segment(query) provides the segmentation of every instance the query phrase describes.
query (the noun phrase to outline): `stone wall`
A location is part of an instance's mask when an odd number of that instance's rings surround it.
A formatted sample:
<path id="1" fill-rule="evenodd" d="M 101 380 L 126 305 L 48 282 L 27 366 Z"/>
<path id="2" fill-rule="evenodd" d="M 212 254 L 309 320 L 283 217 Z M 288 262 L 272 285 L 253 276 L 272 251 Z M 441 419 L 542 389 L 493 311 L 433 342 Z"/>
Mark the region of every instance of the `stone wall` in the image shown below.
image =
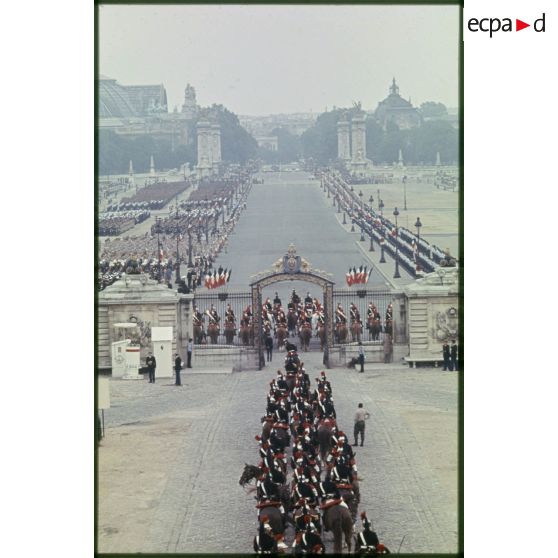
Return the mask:
<path id="1" fill-rule="evenodd" d="M 409 351 L 406 360 L 411 363 L 422 362 L 434 362 L 442 359 L 442 346 L 445 341 L 449 342 L 453 339 L 458 339 L 459 333 L 459 301 L 458 268 L 440 268 L 435 272 L 430 274 L 410 285 L 405 287 L 406 303 L 408 318 L 408 325 Z"/>

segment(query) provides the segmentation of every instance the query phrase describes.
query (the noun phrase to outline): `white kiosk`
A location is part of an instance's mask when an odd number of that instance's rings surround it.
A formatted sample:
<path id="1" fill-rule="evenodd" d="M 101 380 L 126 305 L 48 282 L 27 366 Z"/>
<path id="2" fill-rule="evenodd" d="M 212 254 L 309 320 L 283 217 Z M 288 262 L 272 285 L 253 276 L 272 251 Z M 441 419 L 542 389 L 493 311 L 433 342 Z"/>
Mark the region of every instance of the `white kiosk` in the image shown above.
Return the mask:
<path id="1" fill-rule="evenodd" d="M 153 345 L 153 354 L 155 357 L 157 365 L 156 368 L 156 377 L 165 378 L 173 378 L 173 372 L 172 346 L 173 334 L 173 328 L 169 326 L 170 327 L 152 327 L 151 332 L 151 337 Z"/>
<path id="2" fill-rule="evenodd" d="M 123 379 L 134 379 L 143 380 L 143 375 L 139 373 L 140 363 L 140 345 L 132 345 L 129 333 L 133 330 L 138 327 L 135 323 L 130 322 L 128 323 L 118 323 L 114 324 L 114 328 L 124 330 L 124 335 L 125 339 L 112 344 L 113 352 L 113 377 L 119 377 Z M 115 360 L 119 360 L 117 373 L 124 373 L 120 376 L 115 376 L 114 369 Z M 124 363 L 122 363 L 121 358 L 122 352 L 124 356 Z M 117 350 L 115 351 L 115 344 Z"/>

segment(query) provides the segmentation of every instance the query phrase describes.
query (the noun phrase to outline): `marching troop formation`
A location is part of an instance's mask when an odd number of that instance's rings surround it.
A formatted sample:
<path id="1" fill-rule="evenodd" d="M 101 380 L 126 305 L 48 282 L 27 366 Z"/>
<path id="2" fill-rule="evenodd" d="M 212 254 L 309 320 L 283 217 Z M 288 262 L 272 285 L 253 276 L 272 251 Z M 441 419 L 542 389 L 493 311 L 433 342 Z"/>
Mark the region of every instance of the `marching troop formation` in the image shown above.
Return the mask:
<path id="1" fill-rule="evenodd" d="M 264 341 L 274 338 L 277 349 L 285 348 L 289 337 L 297 337 L 304 352 L 308 350 L 312 336 L 318 337 L 322 351 L 326 342 L 326 326 L 324 310 L 320 301 L 308 293 L 303 301 L 294 289 L 286 308 L 283 307 L 282 302 L 276 292 L 274 300 L 267 297 L 261 308 L 261 318 Z M 230 303 L 228 304 L 222 319 L 214 305 L 201 311 L 194 303 L 193 320 L 195 344 L 209 343 L 217 344 L 219 335 L 223 334 L 227 344 L 232 344 L 237 334 L 243 345 L 252 345 L 254 340 L 254 317 L 251 305 L 246 306 L 238 320 Z M 361 342 L 364 326 L 368 331 L 369 340 L 379 341 L 381 331 L 392 336 L 393 326 L 393 304 L 388 304 L 383 324 L 381 314 L 373 302 L 368 303 L 365 325 L 357 305 L 351 303 L 347 313 L 339 302 L 334 313 L 335 325 L 334 332 L 337 342 L 344 343 L 349 341 L 349 333 L 351 342 Z M 220 268 L 214 274 L 221 282 L 226 281 L 231 272 Z"/>
<path id="2" fill-rule="evenodd" d="M 234 181 L 227 185 L 222 182 L 202 183 L 198 189 L 190 195 L 190 199 L 179 207 L 178 216 L 170 216 L 157 222 L 145 235 L 104 240 L 100 246 L 99 273 L 98 287 L 100 291 L 120 278 L 123 273 L 148 273 L 152 278 L 171 283 L 177 259 L 176 249 L 178 236 L 179 255 L 183 263 L 191 246 L 192 252 L 192 265 L 185 275 L 189 290 L 194 290 L 201 285 L 218 255 L 226 246 L 228 238 L 239 218 L 241 211 L 246 208 L 246 199 L 250 190 L 250 183 Z"/>
<path id="3" fill-rule="evenodd" d="M 385 554 L 390 552 L 378 539 L 364 510 L 360 515 L 363 530 L 356 534 L 360 497 L 356 455 L 345 434 L 338 425 L 331 384 L 323 371 L 317 379 L 314 388 L 293 344 L 288 343 L 284 371 L 278 370 L 275 378 L 270 381 L 265 414 L 262 418 L 262 433 L 257 435 L 260 463 L 256 466 L 247 464 L 238 483 L 255 495 L 259 527 L 253 542 L 254 551 L 258 554 L 286 553 L 290 545 L 293 554 L 323 554 L 326 550 L 323 540 L 327 531 L 333 535 L 333 553 L 341 554 L 344 542 L 350 554 L 352 547 L 361 555 Z M 255 486 L 249 485 L 255 479 Z"/>

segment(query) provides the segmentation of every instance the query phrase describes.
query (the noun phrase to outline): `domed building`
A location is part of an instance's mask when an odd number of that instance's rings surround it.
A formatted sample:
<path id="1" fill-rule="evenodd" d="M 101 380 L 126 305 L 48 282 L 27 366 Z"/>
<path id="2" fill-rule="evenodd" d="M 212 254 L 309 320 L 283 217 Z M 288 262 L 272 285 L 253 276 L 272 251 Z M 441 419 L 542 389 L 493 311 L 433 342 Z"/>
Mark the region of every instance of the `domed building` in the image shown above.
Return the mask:
<path id="1" fill-rule="evenodd" d="M 416 127 L 421 124 L 421 117 L 417 109 L 408 101 L 402 98 L 399 93 L 399 88 L 396 83 L 395 78 L 393 78 L 392 84 L 389 89 L 389 95 L 384 100 L 380 101 L 374 114 L 376 119 L 381 126 L 385 130 L 389 122 L 396 124 L 401 129 L 408 129 Z"/>

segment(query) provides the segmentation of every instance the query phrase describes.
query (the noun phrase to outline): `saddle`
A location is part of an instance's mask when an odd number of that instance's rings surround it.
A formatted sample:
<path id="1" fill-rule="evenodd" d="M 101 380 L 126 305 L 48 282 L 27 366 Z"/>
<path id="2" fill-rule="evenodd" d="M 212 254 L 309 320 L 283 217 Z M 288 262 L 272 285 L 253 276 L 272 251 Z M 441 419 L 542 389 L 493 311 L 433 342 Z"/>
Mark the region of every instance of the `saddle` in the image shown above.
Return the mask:
<path id="1" fill-rule="evenodd" d="M 289 428 L 289 425 L 281 423 L 274 422 L 276 423 L 273 423 L 273 428 L 280 428 L 286 430 L 290 429 Z"/>
<path id="2" fill-rule="evenodd" d="M 256 508 L 258 509 L 262 509 L 266 507 L 277 507 L 281 506 L 281 502 L 279 501 L 267 500 L 256 504 Z"/>
<path id="3" fill-rule="evenodd" d="M 339 499 L 335 499 L 329 500 L 324 503 L 323 503 L 318 507 L 322 510 L 325 510 L 330 508 L 336 505 L 340 505 L 344 503 L 343 499 L 341 498 Z"/>

